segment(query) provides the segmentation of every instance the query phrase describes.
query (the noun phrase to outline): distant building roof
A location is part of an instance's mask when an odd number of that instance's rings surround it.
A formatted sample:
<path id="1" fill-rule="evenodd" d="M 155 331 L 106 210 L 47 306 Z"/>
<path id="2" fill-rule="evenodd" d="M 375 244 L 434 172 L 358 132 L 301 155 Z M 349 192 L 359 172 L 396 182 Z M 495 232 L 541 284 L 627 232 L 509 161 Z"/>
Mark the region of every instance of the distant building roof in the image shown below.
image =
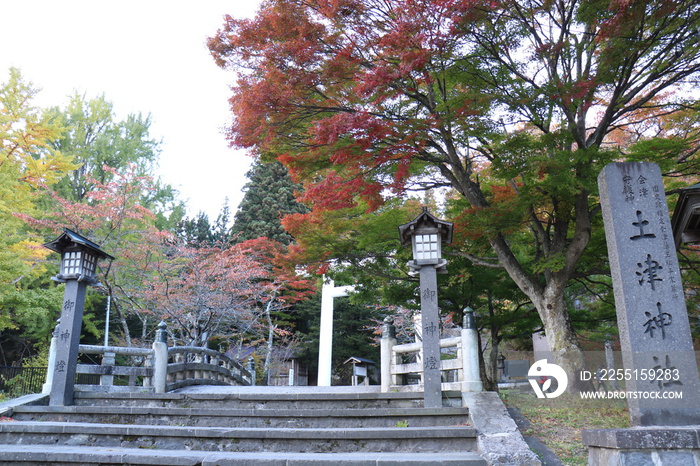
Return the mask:
<path id="1" fill-rule="evenodd" d="M 346 364 L 351 362 L 356 364 L 360 363 L 363 364 L 367 364 L 376 365 L 376 363 L 375 362 L 368 359 L 357 357 L 352 357 L 348 359 L 342 364 Z"/>

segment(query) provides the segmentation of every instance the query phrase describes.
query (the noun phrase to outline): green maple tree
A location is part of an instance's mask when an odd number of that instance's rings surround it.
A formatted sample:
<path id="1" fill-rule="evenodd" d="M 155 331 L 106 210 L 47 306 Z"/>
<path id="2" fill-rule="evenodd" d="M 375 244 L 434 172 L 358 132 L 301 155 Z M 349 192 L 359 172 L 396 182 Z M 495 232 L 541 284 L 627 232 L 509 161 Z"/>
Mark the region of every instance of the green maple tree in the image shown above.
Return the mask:
<path id="1" fill-rule="evenodd" d="M 63 128 L 61 136 L 51 143 L 55 149 L 71 157 L 76 165 L 75 169 L 60 180 L 55 188 L 58 194 L 65 199 L 80 202 L 100 183 L 103 185 L 115 179 L 115 173 L 134 171 L 137 175 L 152 177 L 151 189 L 143 191 L 141 202 L 156 213 L 158 226 L 163 229 L 174 227 L 184 214 L 184 204 L 177 199 L 177 191 L 171 186 L 160 181 L 155 175 L 160 153 L 160 143 L 150 135 L 151 117 L 139 114 L 129 114 L 122 120 L 117 120 L 112 103 L 103 95 L 88 99 L 77 92 L 70 96 L 65 108 L 53 107 L 45 110 L 45 118 Z"/>

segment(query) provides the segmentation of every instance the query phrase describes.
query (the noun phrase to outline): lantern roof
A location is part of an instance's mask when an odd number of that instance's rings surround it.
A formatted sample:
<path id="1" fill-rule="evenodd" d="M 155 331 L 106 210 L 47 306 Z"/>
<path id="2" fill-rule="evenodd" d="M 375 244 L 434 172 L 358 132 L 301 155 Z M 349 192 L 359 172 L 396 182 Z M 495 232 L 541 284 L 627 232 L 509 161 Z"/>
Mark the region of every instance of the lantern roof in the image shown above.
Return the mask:
<path id="1" fill-rule="evenodd" d="M 411 221 L 398 227 L 402 245 L 404 246 L 411 245 L 411 238 L 417 229 L 424 228 L 437 228 L 440 234 L 442 243 L 447 244 L 452 242 L 453 223 L 441 220 L 429 213 L 427 207 L 423 205 L 422 211 L 418 216 Z"/>
<path id="2" fill-rule="evenodd" d="M 677 248 L 682 243 L 695 243 L 700 242 L 700 183 L 679 190 L 680 194 L 673 213 L 671 224 L 675 243 Z"/>
<path id="3" fill-rule="evenodd" d="M 100 249 L 99 245 L 91 241 L 85 237 L 65 227 L 63 232 L 59 237 L 52 241 L 44 244 L 45 247 L 61 254 L 68 248 L 77 244 L 89 250 L 100 259 L 104 259 L 107 258 L 111 260 L 115 259 L 113 256 Z"/>

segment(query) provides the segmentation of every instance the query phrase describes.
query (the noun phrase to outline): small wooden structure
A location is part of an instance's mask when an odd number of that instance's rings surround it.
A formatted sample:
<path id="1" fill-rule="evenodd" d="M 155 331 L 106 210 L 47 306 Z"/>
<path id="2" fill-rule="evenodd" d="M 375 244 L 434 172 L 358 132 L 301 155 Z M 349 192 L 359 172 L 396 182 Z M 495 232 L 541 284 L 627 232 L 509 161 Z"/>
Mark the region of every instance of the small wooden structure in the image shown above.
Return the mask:
<path id="1" fill-rule="evenodd" d="M 357 357 L 351 357 L 344 362 L 344 364 L 352 363 L 352 386 L 363 385 L 369 385 L 368 367 L 376 365 L 376 363 L 368 359 Z M 362 378 L 362 382 L 360 382 L 360 378 Z"/>

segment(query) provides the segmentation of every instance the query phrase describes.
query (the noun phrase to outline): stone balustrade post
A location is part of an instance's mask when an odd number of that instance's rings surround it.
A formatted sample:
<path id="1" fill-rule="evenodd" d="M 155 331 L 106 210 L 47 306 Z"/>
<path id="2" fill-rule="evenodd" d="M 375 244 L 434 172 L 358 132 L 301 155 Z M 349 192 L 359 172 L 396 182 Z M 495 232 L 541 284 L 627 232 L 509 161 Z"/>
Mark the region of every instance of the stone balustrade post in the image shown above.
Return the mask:
<path id="1" fill-rule="evenodd" d="M 461 332 L 462 344 L 463 370 L 462 392 L 466 392 L 483 391 L 483 385 L 480 378 L 479 361 L 478 331 L 476 326 L 474 313 L 471 308 L 466 308 L 464 314 L 463 328 Z"/>
<path id="2" fill-rule="evenodd" d="M 102 367 L 111 367 L 106 374 L 101 375 L 100 382 L 100 386 L 112 386 L 114 383 L 114 377 L 112 374 L 116 360 L 116 356 L 114 352 L 105 352 L 102 357 Z"/>
<path id="3" fill-rule="evenodd" d="M 207 377 L 207 375 L 206 371 L 202 371 L 201 369 L 195 369 L 192 373 L 192 378 L 197 379 L 201 379 L 205 377 Z M 206 362 L 205 355 L 202 353 L 196 353 L 198 354 L 194 354 L 193 362 L 196 364 L 202 364 Z"/>
<path id="4" fill-rule="evenodd" d="M 248 360 L 247 367 L 248 372 L 251 374 L 250 377 L 250 385 L 255 387 L 256 383 L 256 371 L 254 358 L 251 355 Z"/>
<path id="5" fill-rule="evenodd" d="M 220 380 L 219 372 L 216 369 L 214 370 L 209 371 L 209 378 L 212 380 L 216 381 Z M 220 365 L 219 358 L 215 356 L 211 355 L 213 356 L 209 356 L 209 363 L 210 365 L 218 367 Z"/>
<path id="6" fill-rule="evenodd" d="M 153 369 L 154 367 L 154 359 L 152 351 L 151 354 L 145 357 L 145 361 L 144 363 L 145 367 Z M 147 376 L 143 377 L 143 386 L 146 387 L 152 387 L 152 383 L 153 377 L 151 376 Z"/>
<path id="7" fill-rule="evenodd" d="M 53 375 L 54 373 L 53 368 L 55 367 L 56 357 L 56 348 L 58 336 L 60 322 L 60 318 L 59 318 L 53 331 L 49 349 L 47 369 L 46 380 L 42 388 L 42 394 L 50 394 L 53 380 Z"/>
<path id="8" fill-rule="evenodd" d="M 189 372 L 186 368 L 186 364 L 185 364 L 185 368 L 176 372 L 175 375 L 175 380 L 176 382 L 185 380 L 188 376 L 188 372 Z M 174 356 L 174 361 L 175 363 L 187 363 L 189 354 L 184 353 L 176 353 Z"/>
<path id="9" fill-rule="evenodd" d="M 391 373 L 391 368 L 393 360 L 393 347 L 397 344 L 396 335 L 396 328 L 391 322 L 391 318 L 387 317 L 382 328 L 382 335 L 380 343 L 380 363 L 381 385 L 381 392 L 385 393 L 389 391 L 389 388 L 393 381 Z"/>
<path id="10" fill-rule="evenodd" d="M 162 321 L 158 325 L 155 340 L 152 345 L 154 356 L 153 379 L 152 383 L 156 393 L 165 393 L 167 377 L 168 355 L 166 324 Z"/>

